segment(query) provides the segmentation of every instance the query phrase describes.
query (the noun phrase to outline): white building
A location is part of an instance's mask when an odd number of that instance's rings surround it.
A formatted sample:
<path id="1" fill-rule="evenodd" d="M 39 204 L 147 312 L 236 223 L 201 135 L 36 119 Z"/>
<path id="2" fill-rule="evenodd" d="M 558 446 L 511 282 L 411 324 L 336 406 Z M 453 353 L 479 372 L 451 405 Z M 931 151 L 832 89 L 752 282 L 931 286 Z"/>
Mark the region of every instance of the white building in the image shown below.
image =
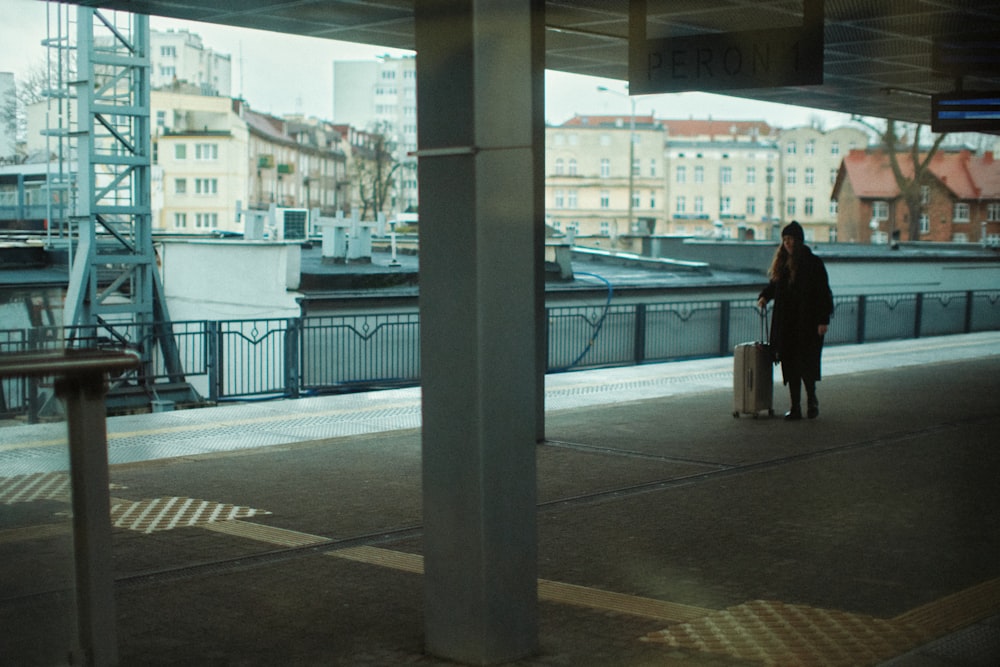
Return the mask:
<path id="1" fill-rule="evenodd" d="M 182 84 L 192 86 L 204 95 L 213 95 L 228 97 L 232 95 L 232 64 L 230 55 L 215 52 L 210 48 L 205 47 L 200 36 L 185 30 L 176 31 L 172 29 L 166 31 L 150 30 L 151 72 L 150 80 L 152 89 L 163 89 Z"/>
<path id="2" fill-rule="evenodd" d="M 669 221 L 665 233 L 720 238 L 769 238 L 775 225 L 780 224 L 780 212 L 777 205 L 780 195 L 774 181 L 779 168 L 775 129 L 761 121 L 706 120 L 665 120 L 667 135 L 667 190 L 666 215 Z"/>
<path id="3" fill-rule="evenodd" d="M 364 130 L 383 134 L 396 144 L 396 160 L 404 166 L 397 170 L 395 211 L 416 210 L 417 194 L 416 160 L 411 155 L 417 148 L 416 72 L 414 57 L 395 57 L 383 56 L 376 60 L 362 61 L 335 61 L 333 73 L 333 120 L 339 124 L 347 124 Z"/>
<path id="4" fill-rule="evenodd" d="M 782 199 L 780 203 L 783 218 L 789 221 L 793 219 L 801 222 L 808 242 L 837 242 L 837 202 L 831 197 L 841 161 L 851 150 L 865 148 L 869 142 L 869 134 L 861 129 L 844 126 L 825 132 L 811 127 L 802 127 L 781 131 L 778 140 L 780 151 L 780 190 Z"/>

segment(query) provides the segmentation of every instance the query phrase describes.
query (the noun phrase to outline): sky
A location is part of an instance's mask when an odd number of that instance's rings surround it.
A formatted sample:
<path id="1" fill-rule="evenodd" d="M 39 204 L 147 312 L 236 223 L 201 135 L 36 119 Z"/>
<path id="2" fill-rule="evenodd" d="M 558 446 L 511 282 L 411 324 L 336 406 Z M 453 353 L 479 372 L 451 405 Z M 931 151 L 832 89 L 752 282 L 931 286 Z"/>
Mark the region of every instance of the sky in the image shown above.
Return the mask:
<path id="1" fill-rule="evenodd" d="M 378 47 L 234 28 L 209 24 L 152 17 L 150 23 L 153 29 L 187 29 L 200 35 L 206 48 L 231 55 L 233 64 L 233 95 L 245 98 L 255 110 L 276 115 L 299 113 L 332 121 L 332 61 L 337 60 L 369 60 L 383 54 L 399 56 L 409 52 Z M 850 123 L 849 115 L 702 93 L 636 96 L 636 113 L 665 119 L 708 118 L 731 120 L 761 120 L 778 127 L 809 125 L 817 117 L 827 129 Z M 553 125 L 563 122 L 575 115 L 628 115 L 631 109 L 624 82 L 549 71 L 546 75 L 546 120 Z M 0 70 L 19 74 L 45 63 L 46 49 L 41 43 L 47 32 L 47 4 L 38 0 L 0 0 Z M 619 95 L 598 91 L 599 85 L 618 91 Z"/>

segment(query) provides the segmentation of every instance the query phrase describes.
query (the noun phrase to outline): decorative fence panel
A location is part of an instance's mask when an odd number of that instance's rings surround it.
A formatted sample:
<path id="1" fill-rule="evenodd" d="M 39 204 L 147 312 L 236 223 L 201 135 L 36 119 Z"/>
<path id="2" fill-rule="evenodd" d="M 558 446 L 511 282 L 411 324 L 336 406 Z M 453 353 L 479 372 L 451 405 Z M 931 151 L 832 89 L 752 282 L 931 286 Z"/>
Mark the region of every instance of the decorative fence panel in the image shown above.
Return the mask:
<path id="1" fill-rule="evenodd" d="M 346 391 L 420 383 L 420 334 L 418 312 L 374 312 L 368 314 L 279 319 L 178 322 L 152 325 L 115 325 L 114 330 L 99 326 L 22 330 L 0 330 L 0 353 L 16 353 L 47 347 L 64 339 L 68 345 L 82 347 L 113 347 L 152 351 L 151 377 L 139 377 L 140 382 L 184 380 L 198 386 L 210 401 L 266 396 L 298 396 L 303 392 Z M 735 344 L 762 338 L 761 315 L 753 299 L 725 300 L 550 307 L 546 312 L 548 372 L 587 368 L 730 355 Z M 835 296 L 835 310 L 826 339 L 827 346 L 1000 329 L 1000 290 L 983 291 Z M 33 414 L 41 384 L 15 378 L 0 383 L 0 413 L 6 415 Z M 153 334 L 157 328 L 168 327 L 173 354 L 183 371 L 171 373 Z"/>

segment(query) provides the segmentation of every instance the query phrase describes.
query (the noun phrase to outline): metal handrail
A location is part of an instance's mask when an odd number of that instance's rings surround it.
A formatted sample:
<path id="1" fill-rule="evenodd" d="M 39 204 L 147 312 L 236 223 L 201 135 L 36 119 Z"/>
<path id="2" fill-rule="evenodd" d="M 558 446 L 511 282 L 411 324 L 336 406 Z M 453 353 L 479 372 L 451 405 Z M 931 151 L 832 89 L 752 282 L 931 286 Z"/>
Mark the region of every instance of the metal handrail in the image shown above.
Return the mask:
<path id="1" fill-rule="evenodd" d="M 210 402 L 356 391 L 420 384 L 420 326 L 419 313 L 409 311 L 272 319 L 169 322 L 187 380 Z M 547 373 L 607 366 L 619 366 L 731 355 L 736 344 L 758 338 L 759 314 L 755 299 L 617 303 L 611 298 L 590 305 L 549 307 L 546 311 Z M 834 297 L 835 311 L 826 340 L 828 346 L 1000 329 L 1000 290 L 972 291 L 844 295 Z M 0 411 L 18 415 L 28 409 L 29 387 L 9 378 L 0 385 Z M 23 349 L 39 332 L 28 335 L 24 330 L 0 330 L 0 353 Z M 163 361 L 155 359 L 149 381 L 172 379 Z M 147 343 L 138 329 L 125 332 L 130 346 L 139 347 Z M 94 337 L 93 346 L 108 345 L 110 341 Z"/>

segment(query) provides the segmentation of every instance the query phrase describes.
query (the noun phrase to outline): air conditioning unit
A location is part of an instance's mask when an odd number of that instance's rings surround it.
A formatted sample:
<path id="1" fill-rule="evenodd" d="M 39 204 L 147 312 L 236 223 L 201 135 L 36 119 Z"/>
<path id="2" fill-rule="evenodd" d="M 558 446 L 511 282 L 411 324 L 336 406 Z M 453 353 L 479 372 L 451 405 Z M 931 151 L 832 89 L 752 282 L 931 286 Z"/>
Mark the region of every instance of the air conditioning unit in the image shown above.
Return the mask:
<path id="1" fill-rule="evenodd" d="M 307 209 L 287 208 L 279 208 L 276 212 L 276 218 L 278 239 L 285 240 L 306 240 L 309 226 L 309 213 Z"/>

